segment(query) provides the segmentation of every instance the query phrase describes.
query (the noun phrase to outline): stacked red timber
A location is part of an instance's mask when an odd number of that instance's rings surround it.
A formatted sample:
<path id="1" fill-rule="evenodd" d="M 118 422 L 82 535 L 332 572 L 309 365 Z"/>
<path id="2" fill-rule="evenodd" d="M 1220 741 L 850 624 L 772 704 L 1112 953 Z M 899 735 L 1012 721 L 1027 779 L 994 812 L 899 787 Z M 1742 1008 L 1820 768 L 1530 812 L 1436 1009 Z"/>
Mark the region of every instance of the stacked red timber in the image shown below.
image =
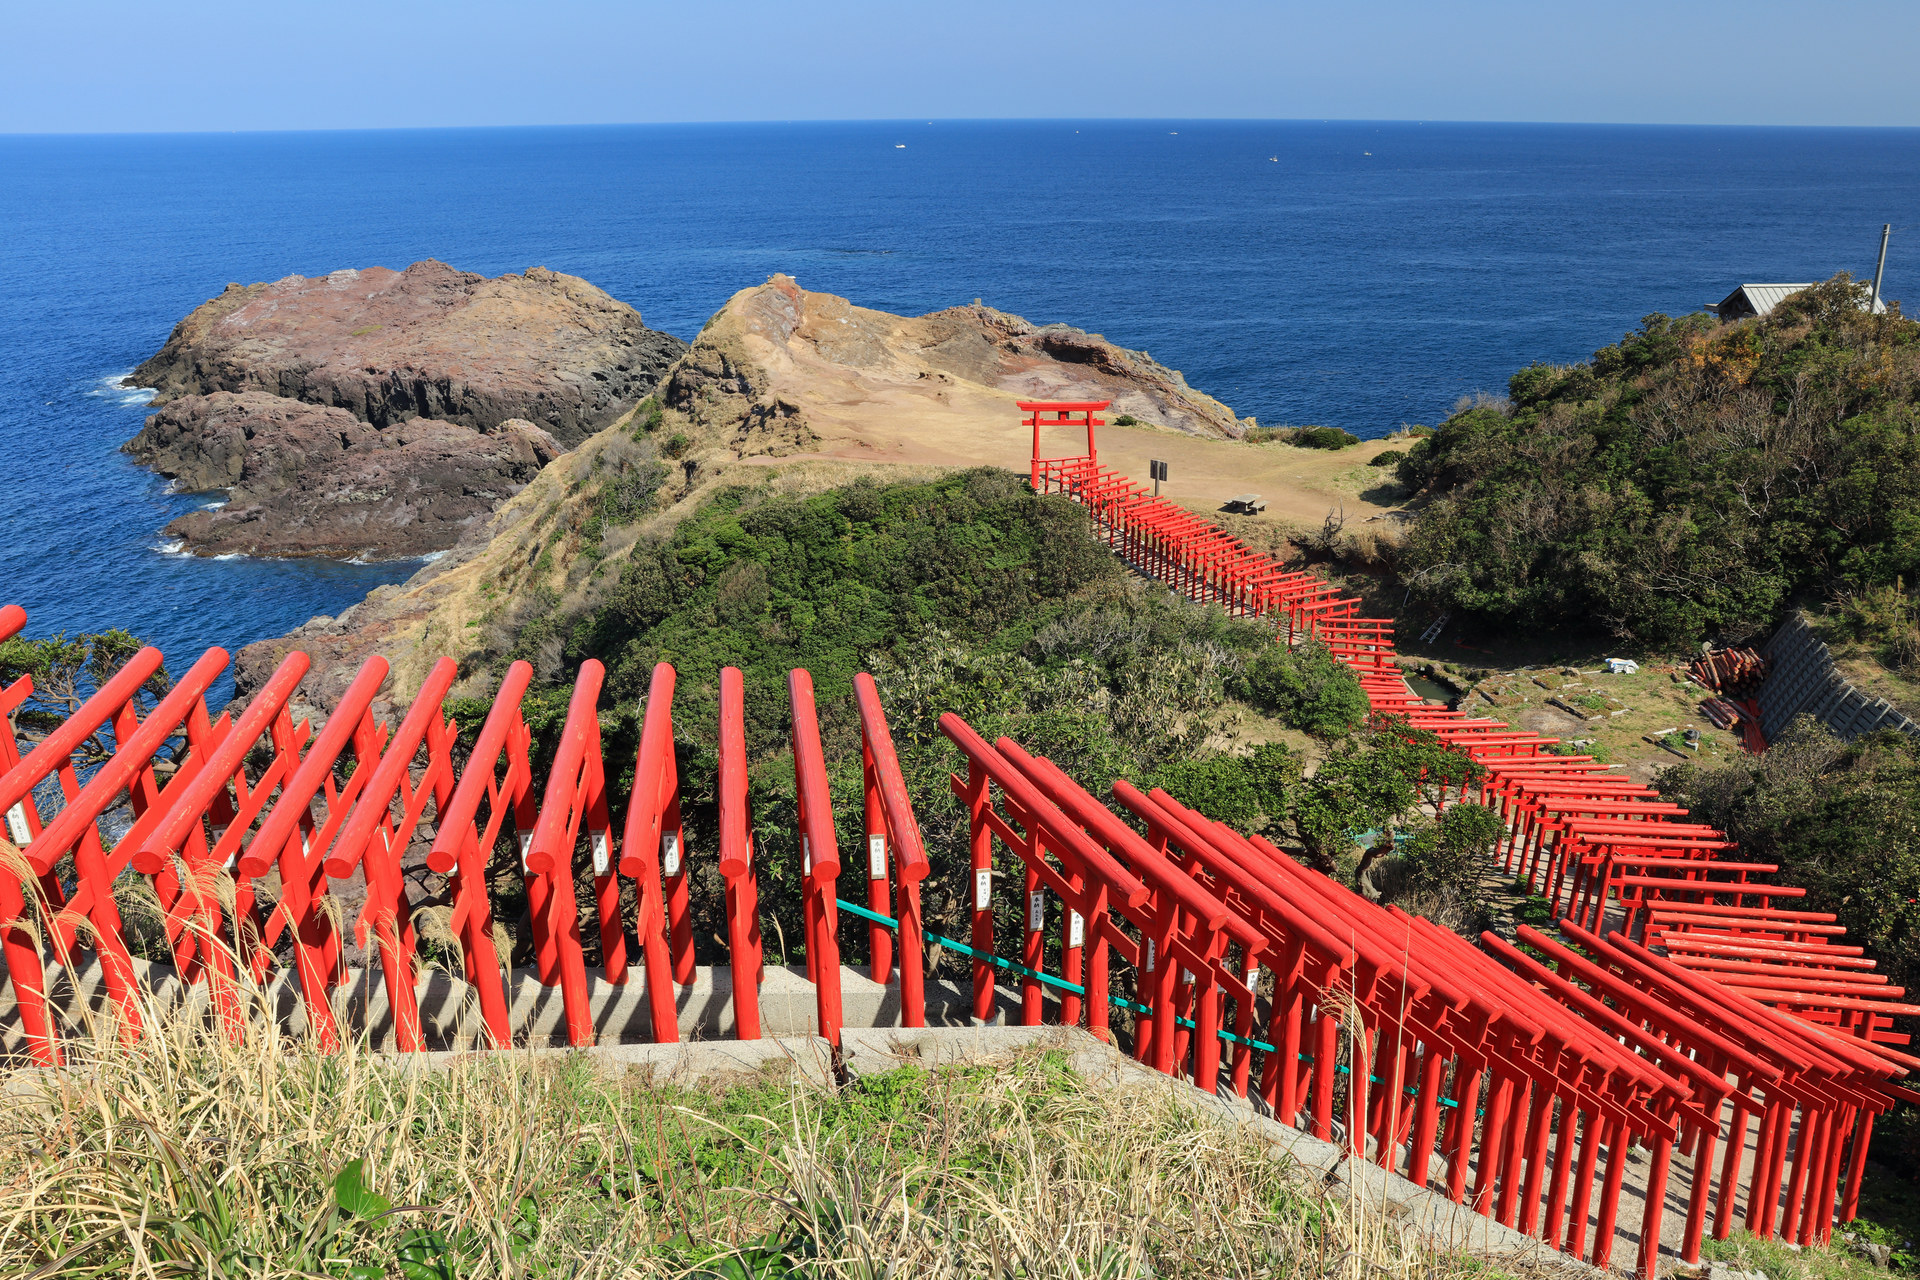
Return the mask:
<path id="1" fill-rule="evenodd" d="M 1730 648 L 1709 651 L 1690 663 L 1690 673 L 1695 681 L 1716 694 L 1701 704 L 1702 713 L 1718 728 L 1740 732 L 1747 750 L 1757 753 L 1765 749 L 1766 741 L 1761 729 L 1757 695 L 1768 669 L 1767 660 L 1751 648 Z"/>

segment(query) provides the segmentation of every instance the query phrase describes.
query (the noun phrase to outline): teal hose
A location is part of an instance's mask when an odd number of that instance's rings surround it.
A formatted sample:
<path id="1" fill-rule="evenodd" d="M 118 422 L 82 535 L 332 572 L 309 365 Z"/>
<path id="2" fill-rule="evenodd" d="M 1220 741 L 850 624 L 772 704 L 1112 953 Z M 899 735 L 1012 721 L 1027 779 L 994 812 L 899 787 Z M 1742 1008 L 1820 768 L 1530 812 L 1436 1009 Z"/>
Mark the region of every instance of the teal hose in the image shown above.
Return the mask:
<path id="1" fill-rule="evenodd" d="M 1059 977 L 1035 970 L 1010 959 L 975 949 L 969 945 L 929 931 L 923 936 L 936 944 L 1007 971 L 1035 980 L 1045 985 L 1085 996 L 1087 988 Z M 837 898 L 838 908 L 898 932 L 898 920 Z M 1221 1040 L 1269 1053 L 1278 1052 L 1278 1046 L 1221 1029 L 1216 1033 Z M 1108 1003 L 1131 1012 L 1150 1015 L 1154 1012 L 1151 1007 L 1110 993 Z M 1176 1015 L 1176 1022 L 1183 1027 L 1197 1030 L 1197 1024 L 1191 1019 Z M 1458 1100 L 1442 1097 L 1438 1105 L 1445 1107 L 1458 1107 Z M 1298 1057 L 1299 1062 L 1311 1064 L 1314 1058 L 1301 1052 Z M 1350 1067 L 1337 1064 L 1336 1069 L 1339 1074 L 1350 1074 Z M 1404 1094 L 1417 1097 L 1418 1087 L 1406 1087 Z M 1378 1084 L 1387 1083 L 1381 1077 L 1369 1075 L 1369 1081 Z"/>

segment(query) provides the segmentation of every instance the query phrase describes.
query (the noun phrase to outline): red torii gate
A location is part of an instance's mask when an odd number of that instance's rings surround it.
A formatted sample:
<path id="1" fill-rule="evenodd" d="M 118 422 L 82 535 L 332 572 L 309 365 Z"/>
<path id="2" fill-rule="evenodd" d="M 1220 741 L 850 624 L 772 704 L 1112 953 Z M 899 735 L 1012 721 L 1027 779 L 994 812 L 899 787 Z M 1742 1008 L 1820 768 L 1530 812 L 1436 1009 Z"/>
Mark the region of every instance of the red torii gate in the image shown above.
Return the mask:
<path id="1" fill-rule="evenodd" d="M 1097 464 L 1095 428 L 1106 424 L 1097 414 L 1109 408 L 1111 400 L 1066 402 L 1018 401 L 1016 406 L 1027 414 L 1022 424 L 1032 428 L 1033 436 L 1031 482 L 1036 491 L 1043 491 L 1041 483 L 1041 467 L 1043 462 Z M 1043 460 L 1040 455 L 1040 428 L 1044 426 L 1083 426 L 1086 433 L 1086 451 L 1085 456 Z"/>

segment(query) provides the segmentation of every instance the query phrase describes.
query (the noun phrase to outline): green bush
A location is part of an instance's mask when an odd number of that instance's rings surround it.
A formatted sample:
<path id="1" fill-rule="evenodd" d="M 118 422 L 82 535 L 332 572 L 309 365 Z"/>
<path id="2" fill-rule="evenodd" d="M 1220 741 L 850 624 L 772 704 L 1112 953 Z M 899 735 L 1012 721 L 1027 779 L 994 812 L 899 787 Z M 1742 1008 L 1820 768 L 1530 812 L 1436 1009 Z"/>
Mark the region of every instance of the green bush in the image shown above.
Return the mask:
<path id="1" fill-rule="evenodd" d="M 665 542 L 637 547 L 605 604 L 573 627 L 567 646 L 567 667 L 593 656 L 607 664 L 609 689 L 629 698 L 644 691 L 654 663 L 665 659 L 684 672 L 680 698 L 701 703 L 718 695 L 711 683 L 721 666 L 741 666 L 751 689 L 766 690 L 767 706 L 747 708 L 756 741 L 771 741 L 783 731 L 786 672 L 807 667 L 822 700 L 845 696 L 869 657 L 939 626 L 969 644 L 1045 620 L 1049 605 L 1119 581 L 1118 563 L 1090 533 L 1086 511 L 1066 499 L 1035 496 L 1013 473 L 983 468 L 926 484 L 881 485 L 868 481 L 808 497 L 779 498 L 749 487 L 728 488 L 682 522 Z M 1033 631 L 1005 638 L 1016 650 Z"/>
<path id="2" fill-rule="evenodd" d="M 1809 717 L 1800 718 L 1763 755 L 1739 757 L 1723 765 L 1683 763 L 1661 774 L 1656 784 L 1665 797 L 1691 809 L 1692 819 L 1723 829 L 1739 846 L 1742 859 L 1779 865 L 1778 882 L 1806 887 L 1807 896 L 1794 907 L 1836 913 L 1851 943 L 1864 947 L 1893 985 L 1920 986 L 1920 849 L 1912 835 L 1920 826 L 1920 740 L 1888 730 L 1843 743 Z"/>
<path id="3" fill-rule="evenodd" d="M 1325 739 L 1335 738 L 1351 732 L 1365 720 L 1370 705 L 1356 675 L 1316 641 L 1305 641 L 1291 650 L 1278 643 L 1263 648 L 1248 661 L 1244 675 L 1232 686 L 1235 693 L 1254 705 L 1277 716 L 1286 725 Z"/>
<path id="4" fill-rule="evenodd" d="M 1431 463 L 1432 451 L 1430 439 L 1422 438 L 1414 441 L 1396 464 L 1396 477 L 1401 484 L 1416 490 L 1425 488 L 1431 477 Z"/>
<path id="5" fill-rule="evenodd" d="M 1246 755 L 1220 755 L 1199 759 L 1175 761 L 1161 767 L 1152 782 L 1185 805 L 1244 831 L 1258 830 L 1286 815 L 1301 774 L 1301 763 L 1283 744 L 1264 744 Z"/>
<path id="6" fill-rule="evenodd" d="M 1866 646 L 1885 668 L 1911 677 L 1920 674 L 1920 609 L 1906 588 L 1905 578 L 1897 577 L 1894 582 L 1842 595 L 1825 613 L 1823 623 L 1838 636 Z"/>
<path id="7" fill-rule="evenodd" d="M 1342 449 L 1360 443 L 1359 437 L 1342 429 L 1320 426 L 1301 428 L 1293 436 L 1291 443 L 1298 447 L 1332 450 Z"/>
<path id="8" fill-rule="evenodd" d="M 664 422 L 664 410 L 656 397 L 649 396 L 637 406 L 633 421 L 632 432 L 636 437 L 656 432 Z"/>
<path id="9" fill-rule="evenodd" d="M 1472 932 L 1484 922 L 1490 910 L 1482 881 L 1495 848 L 1505 832 L 1505 826 L 1497 811 L 1475 802 L 1449 804 L 1436 822 L 1421 829 L 1407 843 L 1403 852 L 1407 862 L 1406 887 L 1409 893 L 1430 896 L 1449 918 L 1449 924 Z"/>
<path id="10" fill-rule="evenodd" d="M 1369 462 L 1369 466 L 1382 468 L 1390 466 L 1397 466 L 1406 455 L 1403 451 L 1390 449 L 1375 455 Z"/>

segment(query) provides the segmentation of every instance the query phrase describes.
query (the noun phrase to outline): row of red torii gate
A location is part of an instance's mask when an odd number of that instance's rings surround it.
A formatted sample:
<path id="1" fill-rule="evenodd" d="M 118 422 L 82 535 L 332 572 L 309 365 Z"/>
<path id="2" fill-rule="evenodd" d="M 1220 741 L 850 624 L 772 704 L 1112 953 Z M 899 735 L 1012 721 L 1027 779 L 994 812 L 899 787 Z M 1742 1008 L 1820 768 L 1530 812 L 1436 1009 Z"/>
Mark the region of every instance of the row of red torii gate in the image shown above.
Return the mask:
<path id="1" fill-rule="evenodd" d="M 1793 908 L 1802 895 L 1652 791 L 1540 736 L 1423 702 L 1399 676 L 1389 622 L 1358 617 L 1358 604 L 1308 570 L 1283 566 L 1097 462 L 1102 403 L 1021 403 L 1034 436 L 1032 487 L 1082 504 L 1116 555 L 1193 599 L 1273 622 L 1283 644 L 1312 639 L 1357 671 L 1384 731 L 1429 730 L 1482 766 L 1455 797 L 1497 806 L 1508 824 L 1499 857 L 1567 915 L 1554 935 L 1522 928 L 1523 951 L 1490 933 L 1471 941 L 1359 894 L 1168 795 L 1117 779 L 1076 779 L 1007 738 L 989 742 L 953 713 L 937 725 L 965 765 L 950 785 L 969 817 L 964 940 L 928 930 L 919 904 L 931 864 L 873 679 L 855 678 L 864 777 L 862 845 L 840 847 L 809 673 L 789 675 L 805 957 L 818 1033 L 837 1045 L 849 981 L 886 983 L 904 1027 L 927 1023 L 929 949 L 948 948 L 971 962 L 969 1018 L 1074 1024 L 1200 1089 L 1233 1096 L 1603 1268 L 1611 1262 L 1630 1149 L 1650 1150 L 1635 1263 L 1652 1275 L 1679 1156 L 1678 1253 L 1696 1261 L 1707 1229 L 1818 1242 L 1855 1213 L 1875 1116 L 1914 1094 L 1895 1018 L 1915 1015 L 1828 914 Z M 206 703 L 229 655 L 210 649 L 143 715 L 141 697 L 162 656 L 143 648 L 61 726 L 29 744 L 1 735 L 0 937 L 22 1053 L 54 1066 L 79 1017 L 71 974 L 96 972 L 119 1036 L 143 1035 L 142 981 L 113 892 L 124 876 L 145 876 L 164 909 L 174 977 L 203 989 L 214 1025 L 236 1038 L 256 1029 L 254 992 L 277 977 L 298 987 L 306 1032 L 323 1051 L 353 1032 L 341 1007 L 347 932 L 374 957 L 401 1052 L 431 1047 L 420 1015 L 421 943 L 403 864 L 428 823 L 427 864 L 451 884 L 450 928 L 487 1043 L 517 1040 L 486 877 L 495 848 L 511 841 L 528 901 L 538 984 L 558 990 L 569 1044 L 592 1045 L 598 1036 L 582 929 L 597 936 L 603 984 L 643 984 L 654 1039 L 678 1037 L 678 996 L 699 977 L 689 878 L 709 858 L 724 885 L 732 1034 L 758 1039 L 765 952 L 739 671 L 720 672 L 716 848 L 688 847 L 674 749 L 674 668 L 655 669 L 628 795 L 613 795 L 599 733 L 600 664 L 581 664 L 553 763 L 537 786 L 522 705 L 533 672 L 514 663 L 464 757 L 443 707 L 457 665 L 442 657 L 396 725 L 372 715 L 387 663 L 371 657 L 323 725 L 294 721 L 289 709 L 310 662 L 294 651 L 241 709 Z M 1041 458 L 1043 428 L 1085 429 L 1085 454 Z M 856 975 L 839 960 L 844 929 L 864 929 L 872 966 Z M 345 881 L 365 885 L 365 906 L 347 922 L 329 898 Z M 104 730 L 114 754 L 83 775 L 75 752 Z M 32 691 L 25 676 L 0 692 L 9 718 Z M 0 607 L 0 640 L 23 631 L 26 613 Z"/>

